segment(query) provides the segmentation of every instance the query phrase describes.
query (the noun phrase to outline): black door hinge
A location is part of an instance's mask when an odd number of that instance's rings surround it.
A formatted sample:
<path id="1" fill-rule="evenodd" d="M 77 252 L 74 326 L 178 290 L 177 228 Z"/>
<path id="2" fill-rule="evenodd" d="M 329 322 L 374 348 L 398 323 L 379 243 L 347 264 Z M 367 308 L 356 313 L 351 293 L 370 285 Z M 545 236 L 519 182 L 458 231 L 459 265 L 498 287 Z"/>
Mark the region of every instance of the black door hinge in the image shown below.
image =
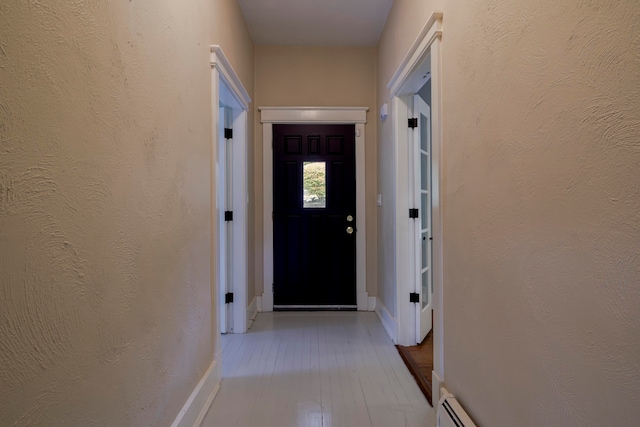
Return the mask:
<path id="1" fill-rule="evenodd" d="M 419 294 L 417 293 L 410 293 L 410 302 L 413 303 L 419 303 Z"/>
<path id="2" fill-rule="evenodd" d="M 417 118 L 409 118 L 408 121 L 408 127 L 411 128 L 416 128 L 418 127 L 418 123 Z"/>
<path id="3" fill-rule="evenodd" d="M 419 209 L 415 208 L 411 208 L 410 210 L 409 208 L 409 218 L 416 219 L 419 217 Z"/>
<path id="4" fill-rule="evenodd" d="M 224 138 L 227 139 L 232 139 L 233 137 L 233 129 L 229 128 L 224 128 Z"/>
<path id="5" fill-rule="evenodd" d="M 226 293 L 225 296 L 225 304 L 233 303 L 233 293 Z"/>
<path id="6" fill-rule="evenodd" d="M 233 211 L 225 211 L 224 214 L 224 220 L 227 221 L 233 221 Z"/>

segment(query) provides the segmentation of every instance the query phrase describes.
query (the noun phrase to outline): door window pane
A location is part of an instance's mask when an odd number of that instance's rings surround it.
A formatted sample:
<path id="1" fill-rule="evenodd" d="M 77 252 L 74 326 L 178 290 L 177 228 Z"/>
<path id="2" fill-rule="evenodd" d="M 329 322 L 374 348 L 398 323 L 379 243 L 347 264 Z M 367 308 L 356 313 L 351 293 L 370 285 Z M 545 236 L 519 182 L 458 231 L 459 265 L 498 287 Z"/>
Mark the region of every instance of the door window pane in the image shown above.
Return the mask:
<path id="1" fill-rule="evenodd" d="M 430 229 L 430 214 L 431 212 L 429 202 L 430 194 L 426 193 L 421 193 L 421 225 L 422 229 Z"/>
<path id="2" fill-rule="evenodd" d="M 326 162 L 303 162 L 303 208 L 326 208 Z"/>
<path id="3" fill-rule="evenodd" d="M 430 298 L 429 289 L 429 271 L 426 271 L 422 273 L 422 287 L 422 308 L 425 308 L 428 304 L 429 306 L 429 296 Z"/>
<path id="4" fill-rule="evenodd" d="M 430 190 L 429 181 L 430 168 L 429 161 L 429 156 L 423 153 L 420 155 L 421 161 L 421 190 Z"/>
<path id="5" fill-rule="evenodd" d="M 430 151 L 429 140 L 429 132 L 428 121 L 426 116 L 420 113 L 420 121 L 421 143 L 421 150 L 429 152 Z"/>
<path id="6" fill-rule="evenodd" d="M 429 254 L 428 250 L 429 238 L 428 233 L 424 232 L 426 233 L 422 233 L 421 237 L 422 249 L 421 248 L 422 254 L 422 262 L 421 266 L 423 269 L 429 267 Z"/>

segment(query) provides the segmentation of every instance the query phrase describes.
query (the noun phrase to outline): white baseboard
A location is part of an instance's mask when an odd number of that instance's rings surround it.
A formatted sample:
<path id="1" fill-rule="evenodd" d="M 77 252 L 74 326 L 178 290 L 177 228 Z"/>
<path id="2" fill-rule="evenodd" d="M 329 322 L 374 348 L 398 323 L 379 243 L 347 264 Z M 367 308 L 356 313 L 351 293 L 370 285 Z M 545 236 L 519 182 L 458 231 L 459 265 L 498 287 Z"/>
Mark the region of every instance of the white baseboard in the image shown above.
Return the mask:
<path id="1" fill-rule="evenodd" d="M 376 305 L 377 297 L 368 297 L 368 311 L 375 311 Z"/>
<path id="2" fill-rule="evenodd" d="M 202 423 L 220 387 L 221 378 L 217 360 L 214 360 L 191 394 L 183 407 L 171 425 L 171 427 L 199 427 Z"/>
<path id="3" fill-rule="evenodd" d="M 247 331 L 249 330 L 258 313 L 258 308 L 257 301 L 258 297 L 254 297 L 250 303 L 247 308 Z"/>
<path id="4" fill-rule="evenodd" d="M 432 371 L 432 399 L 433 405 L 431 405 L 435 408 L 441 397 L 441 390 L 444 386 L 444 384 L 441 378 L 437 375 L 435 371 Z"/>
<path id="5" fill-rule="evenodd" d="M 273 311 L 273 307 L 274 303 L 273 300 L 273 292 L 264 292 L 261 297 L 262 305 L 262 309 L 261 311 L 265 312 L 269 312 Z"/>
<path id="6" fill-rule="evenodd" d="M 357 310 L 360 311 L 368 311 L 368 294 L 365 290 L 365 292 L 358 292 L 357 297 Z"/>
<path id="7" fill-rule="evenodd" d="M 256 296 L 257 307 L 257 311 L 259 312 L 263 312 L 263 307 L 262 296 Z"/>
<path id="8" fill-rule="evenodd" d="M 381 298 L 376 298 L 375 309 L 376 313 L 380 319 L 385 329 L 393 342 L 396 343 L 396 320 L 389 312 L 380 299 Z"/>

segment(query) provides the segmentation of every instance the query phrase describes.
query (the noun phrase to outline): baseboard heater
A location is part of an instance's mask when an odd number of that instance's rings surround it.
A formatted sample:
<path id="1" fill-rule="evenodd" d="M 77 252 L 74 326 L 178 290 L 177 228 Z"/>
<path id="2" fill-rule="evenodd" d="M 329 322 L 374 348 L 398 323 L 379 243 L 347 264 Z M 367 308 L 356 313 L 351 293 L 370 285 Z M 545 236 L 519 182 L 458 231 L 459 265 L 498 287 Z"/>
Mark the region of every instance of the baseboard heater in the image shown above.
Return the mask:
<path id="1" fill-rule="evenodd" d="M 446 389 L 442 388 L 441 391 L 441 397 L 437 409 L 437 427 L 477 427 L 475 423 L 470 418 L 456 399 Z"/>

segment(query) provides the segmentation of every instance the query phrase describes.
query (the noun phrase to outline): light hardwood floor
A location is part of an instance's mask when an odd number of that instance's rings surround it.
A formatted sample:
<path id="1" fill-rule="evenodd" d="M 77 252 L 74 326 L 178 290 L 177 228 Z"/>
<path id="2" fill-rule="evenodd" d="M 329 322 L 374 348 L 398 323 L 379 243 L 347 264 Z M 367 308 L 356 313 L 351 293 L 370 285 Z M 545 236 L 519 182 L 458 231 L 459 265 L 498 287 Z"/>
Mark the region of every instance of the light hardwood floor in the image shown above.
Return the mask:
<path id="1" fill-rule="evenodd" d="M 260 313 L 249 332 L 242 335 L 226 335 L 222 337 L 223 354 L 222 361 L 223 378 L 221 387 L 203 423 L 203 427 L 232 426 L 357 426 L 393 427 L 398 426 L 435 426 L 435 413 L 422 394 L 375 314 L 368 312 L 280 312 L 276 313 Z"/>

